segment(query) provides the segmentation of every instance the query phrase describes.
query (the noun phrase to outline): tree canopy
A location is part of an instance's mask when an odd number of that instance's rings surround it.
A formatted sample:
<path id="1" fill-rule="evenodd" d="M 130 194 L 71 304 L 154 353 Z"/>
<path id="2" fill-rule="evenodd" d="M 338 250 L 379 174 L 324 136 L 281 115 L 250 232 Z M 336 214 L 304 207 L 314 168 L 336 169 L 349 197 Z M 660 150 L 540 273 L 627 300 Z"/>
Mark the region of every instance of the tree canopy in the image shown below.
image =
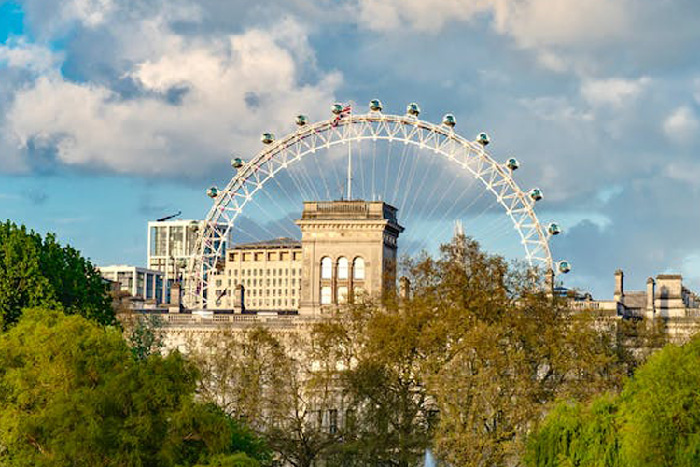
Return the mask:
<path id="1" fill-rule="evenodd" d="M 700 465 L 700 366 L 700 335 L 683 346 L 668 345 L 645 362 L 626 383 L 621 394 L 600 396 L 588 404 L 561 402 L 546 418 L 528 442 L 527 464 L 534 467 L 575 466 L 613 467 L 692 466 Z"/>
<path id="2" fill-rule="evenodd" d="M 0 465 L 58 466 L 63 465 L 134 466 L 245 465 L 255 465 L 269 458 L 268 451 L 257 437 L 215 405 L 197 402 L 194 396 L 199 374 L 194 366 L 186 362 L 177 351 L 164 357 L 156 353 L 137 359 L 117 329 L 101 327 L 80 316 L 66 316 L 58 311 L 35 308 L 26 310 L 16 326 L 0 336 Z"/>
<path id="3" fill-rule="evenodd" d="M 280 456 L 295 465 L 304 467 L 321 458 L 328 465 L 373 465 L 402 466 L 421 465 L 428 447 L 451 466 L 511 465 L 521 458 L 526 434 L 557 398 L 568 397 L 585 400 L 604 390 L 619 387 L 626 367 L 615 349 L 615 336 L 598 329 L 593 318 L 571 312 L 566 301 L 549 296 L 528 271 L 512 266 L 499 257 L 483 253 L 476 242 L 462 236 L 444 246 L 438 259 L 425 256 L 405 263 L 403 269 L 413 285 L 410 296 L 360 297 L 292 340 L 293 332 L 251 328 L 247 333 L 221 332 L 200 348 L 197 360 L 203 368 L 203 397 L 223 403 L 228 413 L 245 417 Z"/>
<path id="4" fill-rule="evenodd" d="M 48 234 L 43 238 L 38 234 L 8 221 L 0 224 L 0 323 L 5 330 L 17 322 L 24 307 L 39 307 L 60 308 L 67 314 L 78 314 L 102 324 L 114 324 L 115 318 L 107 286 L 93 265 L 71 246 L 60 246 L 53 234 Z"/>

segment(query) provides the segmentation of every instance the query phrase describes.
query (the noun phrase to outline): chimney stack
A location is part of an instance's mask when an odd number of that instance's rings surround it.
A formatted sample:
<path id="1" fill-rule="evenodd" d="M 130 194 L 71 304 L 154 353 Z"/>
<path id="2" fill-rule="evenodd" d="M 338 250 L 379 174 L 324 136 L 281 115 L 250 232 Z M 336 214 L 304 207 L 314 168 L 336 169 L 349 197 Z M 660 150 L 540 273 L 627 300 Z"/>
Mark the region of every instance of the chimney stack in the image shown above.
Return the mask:
<path id="1" fill-rule="evenodd" d="M 615 281 L 614 300 L 618 302 L 622 302 L 624 297 L 624 275 L 623 270 L 619 269 L 615 271 Z"/>

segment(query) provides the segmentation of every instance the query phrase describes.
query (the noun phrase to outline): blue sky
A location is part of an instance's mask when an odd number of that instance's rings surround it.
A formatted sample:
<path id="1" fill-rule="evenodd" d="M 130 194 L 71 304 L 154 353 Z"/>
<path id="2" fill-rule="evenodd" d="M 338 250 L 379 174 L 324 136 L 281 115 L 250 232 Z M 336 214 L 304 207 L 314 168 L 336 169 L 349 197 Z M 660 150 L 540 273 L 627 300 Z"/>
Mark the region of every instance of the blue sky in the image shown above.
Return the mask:
<path id="1" fill-rule="evenodd" d="M 115 0 L 0 1 L 0 215 L 42 232 L 52 231 L 100 264 L 118 262 L 145 264 L 146 221 L 181 210 L 186 218 L 202 218 L 210 205 L 203 192 L 212 182 L 222 186 L 231 174 L 226 167 L 232 151 L 247 157 L 259 150 L 258 134 L 268 129 L 280 135 L 292 129 L 291 116 L 303 111 L 313 119 L 328 118 L 328 105 L 335 101 L 365 102 L 379 96 L 391 112 L 400 113 L 409 101 L 420 102 L 426 120 L 437 121 L 448 110 L 458 116 L 458 131 L 469 135 L 487 128 L 493 138 L 492 152 L 499 157 L 515 154 L 524 165 L 517 175 L 523 187 L 541 186 L 547 198 L 537 209 L 542 219 L 559 219 L 567 231 L 552 245 L 557 257 L 570 259 L 575 269 L 565 282 L 606 298 L 612 294 L 612 274 L 617 267 L 625 269 L 630 287 L 642 289 L 647 276 L 669 271 L 682 272 L 692 289 L 700 290 L 700 183 L 700 54 L 700 4 L 691 0 L 440 0 L 367 0 L 275 1 L 153 0 L 135 3 Z"/>

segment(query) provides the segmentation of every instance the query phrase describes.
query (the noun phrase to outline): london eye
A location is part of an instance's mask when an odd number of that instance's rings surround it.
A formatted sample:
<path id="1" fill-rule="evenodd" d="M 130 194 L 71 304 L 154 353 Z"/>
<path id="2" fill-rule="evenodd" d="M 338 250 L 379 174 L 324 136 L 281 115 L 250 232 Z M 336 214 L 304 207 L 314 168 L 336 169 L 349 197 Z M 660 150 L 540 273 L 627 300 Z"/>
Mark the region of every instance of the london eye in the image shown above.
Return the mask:
<path id="1" fill-rule="evenodd" d="M 553 261 L 549 240 L 563 231 L 557 222 L 541 223 L 534 208 L 544 199 L 544 192 L 538 187 L 521 188 L 514 175 L 521 165 L 514 156 L 498 160 L 485 150 L 491 141 L 488 133 L 480 132 L 471 139 L 456 133 L 457 119 L 453 114 L 446 113 L 438 124 L 419 119 L 421 110 L 417 103 L 409 103 L 403 115 L 385 114 L 382 102 L 374 98 L 369 104 L 368 113 L 357 114 L 353 105 L 338 103 L 331 105 L 330 118 L 313 123 L 304 114 L 293 118 L 296 130 L 279 139 L 271 132 L 261 133 L 262 149 L 252 157 L 234 156 L 230 164 L 234 173 L 224 188 L 213 186 L 205 191 L 213 203 L 199 232 L 196 251 L 188 265 L 184 285 L 184 304 L 190 308 L 206 308 L 210 276 L 223 256 L 228 239 L 232 236 L 238 240 L 246 233 L 242 225 L 248 208 L 260 212 L 271 210 L 285 211 L 284 199 L 292 199 L 294 193 L 303 198 L 361 197 L 385 200 L 394 203 L 407 216 L 413 215 L 418 221 L 435 217 L 436 213 L 457 217 L 467 208 L 478 207 L 479 213 L 467 218 L 477 226 L 479 217 L 491 218 L 489 239 L 506 230 L 514 232 L 523 258 L 529 266 L 548 273 L 563 274 L 572 269 L 568 261 Z M 432 222 L 420 229 L 420 241 L 414 240 L 414 250 L 433 238 L 444 223 Z M 427 167 L 440 163 L 437 174 L 431 174 Z M 277 219 L 283 231 L 295 234 Z M 262 205 L 258 200 L 263 194 L 268 198 Z M 309 158 L 314 162 L 305 165 L 301 163 Z M 504 218 L 512 228 L 505 229 Z M 342 159 L 342 172 L 337 166 Z"/>

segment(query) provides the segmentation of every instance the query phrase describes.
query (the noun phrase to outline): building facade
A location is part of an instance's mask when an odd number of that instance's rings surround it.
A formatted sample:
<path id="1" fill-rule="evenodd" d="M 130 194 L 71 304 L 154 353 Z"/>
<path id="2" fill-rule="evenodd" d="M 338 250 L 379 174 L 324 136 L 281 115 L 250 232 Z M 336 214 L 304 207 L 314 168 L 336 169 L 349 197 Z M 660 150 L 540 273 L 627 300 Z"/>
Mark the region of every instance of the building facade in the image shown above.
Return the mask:
<path id="1" fill-rule="evenodd" d="M 398 238 L 403 229 L 397 222 L 397 208 L 380 201 L 349 200 L 326 202 L 305 202 L 301 218 L 296 223 L 301 229 L 302 261 L 302 280 L 299 313 L 303 315 L 317 315 L 323 307 L 342 304 L 353 298 L 366 294 L 375 296 L 384 293 L 387 288 L 395 286 Z"/>
<path id="2" fill-rule="evenodd" d="M 258 312 L 262 311 L 285 312 L 295 312 L 298 308 L 301 283 L 301 243 L 291 238 L 280 238 L 273 240 L 236 245 L 227 252 L 224 268 L 211 276 L 210 283 L 214 285 L 215 298 L 208 301 L 208 308 L 215 310 L 230 310 L 236 312 Z"/>
<path id="3" fill-rule="evenodd" d="M 306 315 L 318 315 L 323 308 L 346 303 L 351 297 L 380 294 L 395 284 L 398 236 L 404 230 L 398 223 L 395 208 L 383 202 L 354 201 L 305 202 L 301 218 L 295 222 L 301 229 L 301 242 L 286 238 L 262 242 L 238 245 L 228 250 L 223 268 L 211 276 L 215 298 L 207 302 L 210 309 L 238 312 L 270 312 Z"/>
<path id="4" fill-rule="evenodd" d="M 148 244 L 147 267 L 151 269 L 163 272 L 165 281 L 165 300 L 170 304 L 170 288 L 175 281 L 180 281 L 196 248 L 198 234 L 205 221 L 189 220 L 167 220 L 165 221 L 148 221 L 147 246 Z M 223 251 L 225 251 L 227 241 L 224 239 Z M 223 235 L 226 226 L 220 226 Z"/>
<path id="5" fill-rule="evenodd" d="M 119 284 L 119 290 L 129 292 L 133 298 L 157 304 L 163 303 L 164 295 L 164 274 L 160 271 L 133 266 L 123 265 L 112 265 L 98 268 L 102 277 Z"/>

